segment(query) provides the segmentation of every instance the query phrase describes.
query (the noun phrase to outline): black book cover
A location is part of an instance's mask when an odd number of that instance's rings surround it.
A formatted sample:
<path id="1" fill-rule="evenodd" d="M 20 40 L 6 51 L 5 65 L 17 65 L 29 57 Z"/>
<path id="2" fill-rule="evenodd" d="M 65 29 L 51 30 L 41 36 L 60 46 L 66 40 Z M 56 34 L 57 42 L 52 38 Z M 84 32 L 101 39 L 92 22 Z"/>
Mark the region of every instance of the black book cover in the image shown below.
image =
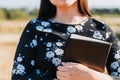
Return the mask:
<path id="1" fill-rule="evenodd" d="M 62 61 L 65 62 L 75 62 L 80 63 L 87 66 L 88 67 L 95 70 L 102 72 L 104 72 L 104 69 L 106 65 L 107 57 L 108 57 L 111 46 L 111 43 L 106 42 L 104 41 L 91 38 L 83 36 L 82 36 L 75 34 L 71 34 L 71 35 L 68 39 L 65 46 L 65 50 Z"/>

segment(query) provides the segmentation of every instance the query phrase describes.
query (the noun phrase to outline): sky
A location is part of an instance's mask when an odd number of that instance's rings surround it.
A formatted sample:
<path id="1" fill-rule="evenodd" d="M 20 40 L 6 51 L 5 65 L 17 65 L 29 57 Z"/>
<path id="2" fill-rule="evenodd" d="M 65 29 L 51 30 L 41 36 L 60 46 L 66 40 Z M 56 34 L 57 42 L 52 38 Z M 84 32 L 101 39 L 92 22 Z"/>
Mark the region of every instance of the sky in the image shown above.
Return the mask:
<path id="1" fill-rule="evenodd" d="M 27 9 L 39 8 L 40 0 L 0 0 L 0 7 L 9 8 L 29 8 Z M 89 6 L 91 8 L 119 8 L 120 10 L 120 0 L 88 0 Z"/>

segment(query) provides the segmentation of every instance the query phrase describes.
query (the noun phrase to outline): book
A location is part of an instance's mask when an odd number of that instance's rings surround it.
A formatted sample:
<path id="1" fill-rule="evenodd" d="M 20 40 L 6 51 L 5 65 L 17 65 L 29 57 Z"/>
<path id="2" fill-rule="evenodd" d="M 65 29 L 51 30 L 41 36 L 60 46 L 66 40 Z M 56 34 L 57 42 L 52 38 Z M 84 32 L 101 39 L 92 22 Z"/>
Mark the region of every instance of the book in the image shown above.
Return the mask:
<path id="1" fill-rule="evenodd" d="M 82 36 L 75 34 L 71 34 L 71 36 L 67 39 L 65 47 L 63 56 L 62 61 L 65 62 L 76 62 L 84 65 L 92 69 L 96 70 L 100 72 L 104 72 L 107 60 L 111 46 L 111 43 L 104 41 L 96 39 L 83 36 Z"/>

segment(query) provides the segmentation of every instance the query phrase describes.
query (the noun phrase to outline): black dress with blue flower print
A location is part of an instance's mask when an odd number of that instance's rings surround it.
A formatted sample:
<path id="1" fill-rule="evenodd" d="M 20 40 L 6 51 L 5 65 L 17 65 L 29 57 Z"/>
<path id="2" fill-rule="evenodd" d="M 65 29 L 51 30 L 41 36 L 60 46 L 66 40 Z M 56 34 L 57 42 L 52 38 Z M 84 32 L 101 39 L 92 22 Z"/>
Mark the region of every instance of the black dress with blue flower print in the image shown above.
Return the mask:
<path id="1" fill-rule="evenodd" d="M 61 65 L 62 60 L 61 60 L 64 53 L 64 49 L 66 41 L 60 37 L 50 33 L 52 33 L 55 31 L 59 33 L 59 32 L 63 34 L 69 35 L 75 33 L 73 34 L 77 34 L 93 38 L 105 41 L 112 43 L 112 48 L 111 48 L 107 63 L 107 65 L 106 65 L 109 75 L 114 76 L 120 76 L 120 48 L 119 44 L 118 39 L 109 27 L 108 25 L 95 19 L 91 18 L 88 19 L 79 24 L 65 24 L 57 22 L 50 20 L 41 20 L 35 19 L 30 21 L 25 28 L 20 39 L 16 52 L 14 60 L 14 63 L 12 71 L 12 80 L 54 80 L 56 77 L 56 71 L 58 66 Z"/>

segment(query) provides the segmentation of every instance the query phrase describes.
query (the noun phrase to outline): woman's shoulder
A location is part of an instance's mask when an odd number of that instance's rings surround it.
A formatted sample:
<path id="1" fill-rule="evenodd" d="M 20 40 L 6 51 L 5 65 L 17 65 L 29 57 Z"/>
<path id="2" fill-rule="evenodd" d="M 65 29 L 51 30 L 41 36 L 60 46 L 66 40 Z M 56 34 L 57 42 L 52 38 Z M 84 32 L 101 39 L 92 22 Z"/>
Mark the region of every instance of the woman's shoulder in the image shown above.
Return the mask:
<path id="1" fill-rule="evenodd" d="M 111 36 L 115 36 L 115 34 L 111 27 L 108 25 L 108 23 L 101 20 L 100 20 L 93 18 L 92 21 L 95 25 L 97 29 L 106 33 L 106 37 L 107 37 L 111 35 Z"/>
<path id="2" fill-rule="evenodd" d="M 106 29 L 110 28 L 107 22 L 105 22 L 102 20 L 97 19 L 93 18 L 92 17 L 92 22 L 96 27 L 97 29 L 104 30 L 108 30 Z"/>
<path id="3" fill-rule="evenodd" d="M 36 19 L 31 19 L 28 23 L 28 24 L 36 26 L 41 26 L 45 27 L 49 25 L 50 25 L 50 24 L 49 20 L 45 20 L 34 18 Z"/>
<path id="4" fill-rule="evenodd" d="M 32 19 L 28 21 L 27 25 L 28 25 L 32 27 L 41 26 L 45 26 L 51 24 L 46 20 L 35 19 L 37 18 L 33 19 Z"/>
<path id="5" fill-rule="evenodd" d="M 28 24 L 33 24 L 31 25 L 35 24 L 40 23 L 43 21 L 35 18 L 30 20 L 29 20 Z"/>
<path id="6" fill-rule="evenodd" d="M 48 20 L 44 20 L 36 19 L 31 19 L 28 23 L 27 25 L 30 29 L 31 27 L 34 28 L 35 31 L 44 32 L 52 32 L 52 29 L 50 28 L 51 24 Z"/>

